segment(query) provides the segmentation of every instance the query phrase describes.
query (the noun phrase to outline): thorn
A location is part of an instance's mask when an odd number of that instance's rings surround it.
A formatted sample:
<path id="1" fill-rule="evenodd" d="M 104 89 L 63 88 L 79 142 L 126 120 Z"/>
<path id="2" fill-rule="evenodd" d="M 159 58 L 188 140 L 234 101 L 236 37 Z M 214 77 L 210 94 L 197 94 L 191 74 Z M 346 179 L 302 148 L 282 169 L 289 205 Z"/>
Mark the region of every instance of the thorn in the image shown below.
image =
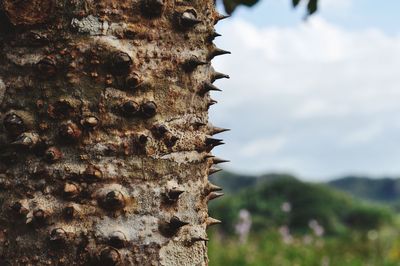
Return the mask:
<path id="1" fill-rule="evenodd" d="M 170 132 L 164 139 L 164 141 L 165 145 L 169 148 L 173 147 L 175 144 L 176 146 L 176 144 L 179 139 L 177 136 L 173 135 Z"/>
<path id="2" fill-rule="evenodd" d="M 143 14 L 147 17 L 152 18 L 159 17 L 162 15 L 164 8 L 165 4 L 164 1 L 160 0 L 142 0 L 142 6 L 141 6 Z"/>
<path id="3" fill-rule="evenodd" d="M 207 152 L 210 152 L 213 148 L 218 146 L 221 145 L 225 144 L 226 143 L 222 142 L 222 139 L 216 139 L 211 137 L 207 137 L 205 141 L 206 149 Z"/>
<path id="4" fill-rule="evenodd" d="M 51 76 L 55 76 L 55 75 L 57 71 L 57 63 L 54 58 L 46 57 L 42 59 L 36 64 L 37 68 L 41 75 L 43 75 L 47 77 Z"/>
<path id="5" fill-rule="evenodd" d="M 212 146 L 219 145 L 219 142 L 220 144 L 223 140 L 222 139 L 218 139 L 210 137 L 206 137 L 205 142 L 205 143 L 207 146 L 212 145 Z"/>
<path id="6" fill-rule="evenodd" d="M 110 70 L 113 74 L 118 75 L 128 74 L 130 68 L 133 63 L 132 59 L 127 53 L 120 51 L 118 51 L 111 55 L 111 61 Z"/>
<path id="7" fill-rule="evenodd" d="M 28 218 L 27 223 L 33 222 L 33 223 L 38 225 L 40 224 L 44 224 L 49 215 L 47 212 L 41 209 L 38 209 L 33 212 L 33 216 L 31 220 L 29 219 Z"/>
<path id="8" fill-rule="evenodd" d="M 63 191 L 64 195 L 68 198 L 73 198 L 77 197 L 80 191 L 79 187 L 76 184 L 68 182 L 64 184 Z"/>
<path id="9" fill-rule="evenodd" d="M 214 164 L 218 164 L 222 163 L 231 162 L 229 160 L 225 160 L 217 157 L 215 157 L 212 159 L 213 163 Z"/>
<path id="10" fill-rule="evenodd" d="M 209 153 L 207 153 L 204 157 L 205 160 L 210 158 L 214 158 L 215 156 Z"/>
<path id="11" fill-rule="evenodd" d="M 211 175 L 218 172 L 222 171 L 222 169 L 214 167 L 211 167 L 209 170 L 208 175 Z"/>
<path id="12" fill-rule="evenodd" d="M 125 80 L 125 85 L 126 89 L 133 92 L 134 91 L 139 87 L 142 83 L 143 82 L 141 77 L 139 73 L 135 72 L 131 72 L 133 73 L 129 74 Z"/>
<path id="13" fill-rule="evenodd" d="M 217 127 L 213 126 L 211 126 L 210 129 L 210 134 L 213 135 L 214 135 L 228 131 L 230 131 L 230 129 Z"/>
<path id="14" fill-rule="evenodd" d="M 224 193 L 215 192 L 211 192 L 208 196 L 207 202 L 208 201 L 210 201 L 220 197 L 224 195 Z"/>
<path id="15" fill-rule="evenodd" d="M 29 212 L 29 205 L 27 200 L 21 200 L 16 202 L 15 202 L 10 206 L 11 210 L 12 210 L 16 213 L 22 216 L 26 216 Z"/>
<path id="16" fill-rule="evenodd" d="M 165 135 L 168 131 L 168 128 L 163 124 L 156 124 L 152 127 L 152 131 L 154 135 L 158 138 L 160 138 Z"/>
<path id="17" fill-rule="evenodd" d="M 59 132 L 60 140 L 66 142 L 75 142 L 79 140 L 82 134 L 82 132 L 78 125 L 71 121 L 68 121 L 68 122 L 61 124 L 61 126 L 59 128 Z"/>
<path id="18" fill-rule="evenodd" d="M 86 167 L 86 168 L 84 172 L 83 171 L 82 176 L 85 180 L 85 182 L 93 182 L 93 181 L 101 179 L 103 177 L 103 173 L 102 172 L 97 166 L 90 164 Z"/>
<path id="19" fill-rule="evenodd" d="M 201 65 L 205 65 L 209 63 L 207 62 L 205 62 L 198 59 L 198 57 L 194 56 L 192 56 L 192 57 L 185 61 L 182 66 L 183 68 L 186 72 L 190 72 L 194 71 L 197 67 Z"/>
<path id="20" fill-rule="evenodd" d="M 167 200 L 170 202 L 176 202 L 179 198 L 181 194 L 185 192 L 185 190 L 183 190 L 175 188 L 176 189 L 172 189 L 167 192 L 165 196 L 166 196 Z"/>
<path id="21" fill-rule="evenodd" d="M 212 75 L 211 78 L 211 82 L 215 82 L 217 79 L 221 79 L 224 78 L 229 79 L 230 77 L 229 75 L 218 72 L 215 71 Z"/>
<path id="22" fill-rule="evenodd" d="M 217 48 L 215 48 L 208 56 L 208 60 L 211 60 L 217 56 L 228 54 L 232 54 L 230 53 L 232 52 L 224 50 Z"/>
<path id="23" fill-rule="evenodd" d="M 169 223 L 172 228 L 179 228 L 189 224 L 188 222 L 185 222 L 181 220 L 176 216 L 173 216 L 170 220 L 170 222 Z"/>
<path id="24" fill-rule="evenodd" d="M 197 128 L 207 125 L 208 124 L 199 121 L 195 121 L 193 125 Z"/>
<path id="25" fill-rule="evenodd" d="M 38 134 L 34 133 L 22 133 L 15 141 L 11 143 L 12 145 L 17 146 L 29 148 L 33 148 L 40 140 L 40 136 Z"/>
<path id="26" fill-rule="evenodd" d="M 197 18 L 197 14 L 195 10 L 191 9 L 188 9 L 182 13 L 178 13 L 177 15 L 177 19 L 178 23 L 181 28 L 186 29 L 193 27 L 198 24 L 201 23 L 201 20 Z"/>
<path id="27" fill-rule="evenodd" d="M 225 145 L 225 142 L 221 142 L 217 144 L 213 146 L 211 146 L 210 149 L 209 147 L 207 151 L 209 152 L 216 147 L 221 145 Z"/>
<path id="28" fill-rule="evenodd" d="M 192 239 L 191 237 L 191 242 L 205 241 L 209 241 L 209 239 L 208 238 L 200 237 L 193 237 Z"/>
<path id="29" fill-rule="evenodd" d="M 24 132 L 26 130 L 26 126 L 23 120 L 23 118 L 18 115 L 14 113 L 8 113 L 3 120 L 3 125 L 8 134 L 15 136 L 17 136 Z"/>
<path id="30" fill-rule="evenodd" d="M 210 82 L 206 81 L 205 83 L 204 81 L 202 88 L 197 92 L 201 95 L 203 95 L 210 91 L 222 91 Z"/>
<path id="31" fill-rule="evenodd" d="M 204 85 L 204 89 L 207 91 L 205 92 L 210 91 L 220 91 L 222 90 L 216 87 L 216 86 L 209 82 L 205 82 Z"/>
<path id="32" fill-rule="evenodd" d="M 206 225 L 207 227 L 219 224 L 223 223 L 220 221 L 220 220 L 212 218 L 213 217 L 208 217 L 206 220 Z"/>
<path id="33" fill-rule="evenodd" d="M 62 152 L 56 147 L 52 146 L 53 147 L 49 147 L 45 152 L 44 157 L 47 162 L 52 163 L 57 161 L 61 159 L 63 156 Z"/>
<path id="34" fill-rule="evenodd" d="M 206 147 L 206 151 L 209 152 L 213 149 L 218 146 L 226 144 L 223 142 L 221 142 L 212 146 L 208 146 Z"/>
<path id="35" fill-rule="evenodd" d="M 75 217 L 73 216 L 76 216 L 76 212 L 77 212 L 75 207 L 73 206 L 75 205 L 70 205 L 66 207 L 65 207 L 63 211 L 65 216 L 67 219 L 71 219 Z"/>
<path id="36" fill-rule="evenodd" d="M 118 250 L 114 248 L 110 247 L 106 247 L 101 251 L 99 261 L 100 264 L 98 265 L 119 265 L 121 262 L 121 256 Z"/>
<path id="37" fill-rule="evenodd" d="M 140 107 L 139 106 L 136 102 L 129 100 L 122 104 L 121 109 L 123 115 L 127 117 L 132 117 L 136 115 L 139 111 Z"/>
<path id="38" fill-rule="evenodd" d="M 99 123 L 99 119 L 97 117 L 93 116 L 89 116 L 85 117 L 85 118 L 81 120 L 81 125 L 88 129 L 91 129 L 96 127 Z"/>
<path id="39" fill-rule="evenodd" d="M 141 146 L 145 146 L 148 141 L 149 141 L 149 137 L 148 136 L 144 134 L 139 134 L 141 135 L 138 135 L 136 139 L 137 143 Z"/>
<path id="40" fill-rule="evenodd" d="M 212 99 L 208 102 L 207 107 L 208 108 L 213 105 L 219 102 L 217 101 Z"/>
<path id="41" fill-rule="evenodd" d="M 220 34 L 215 31 L 214 31 L 209 35 L 208 40 L 210 42 L 211 42 L 216 38 L 222 36 L 221 34 Z"/>
<path id="42" fill-rule="evenodd" d="M 153 101 L 149 101 L 144 103 L 140 106 L 141 114 L 146 118 L 150 118 L 156 115 L 157 111 L 157 106 Z"/>
<path id="43" fill-rule="evenodd" d="M 125 247 L 127 240 L 127 239 L 124 233 L 120 231 L 113 231 L 109 237 L 108 241 L 111 246 L 115 248 L 121 248 Z"/>
<path id="44" fill-rule="evenodd" d="M 218 13 L 214 22 L 214 24 L 216 24 L 220 21 L 230 17 L 230 15 L 226 15 L 220 14 Z"/>
<path id="45" fill-rule="evenodd" d="M 209 193 L 208 194 L 211 192 L 220 191 L 222 191 L 222 188 L 216 185 L 211 183 L 212 182 L 208 182 L 205 188 L 205 191 Z M 219 172 L 222 169 L 218 169 Z"/>
<path id="46" fill-rule="evenodd" d="M 102 200 L 102 204 L 105 209 L 114 211 L 119 209 L 123 209 L 125 207 L 126 203 L 124 195 L 119 191 L 115 190 L 112 190 L 106 194 Z"/>
<path id="47" fill-rule="evenodd" d="M 49 241 L 53 244 L 57 245 L 61 245 L 65 244 L 65 243 L 67 239 L 67 234 L 65 230 L 61 228 L 56 228 L 52 230 L 50 234 Z"/>
<path id="48" fill-rule="evenodd" d="M 177 216 L 173 216 L 170 220 L 169 222 L 163 222 L 159 224 L 159 229 L 160 233 L 164 235 L 166 237 L 171 237 L 175 235 L 181 227 L 182 227 L 189 224 L 188 222 L 181 221 Z"/>

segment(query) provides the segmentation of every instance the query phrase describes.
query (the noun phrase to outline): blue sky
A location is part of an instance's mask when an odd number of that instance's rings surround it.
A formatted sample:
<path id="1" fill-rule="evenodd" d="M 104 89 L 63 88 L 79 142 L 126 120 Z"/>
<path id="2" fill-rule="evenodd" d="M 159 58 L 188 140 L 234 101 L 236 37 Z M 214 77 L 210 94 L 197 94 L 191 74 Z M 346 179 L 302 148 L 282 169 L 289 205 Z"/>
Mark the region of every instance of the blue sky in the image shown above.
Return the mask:
<path id="1" fill-rule="evenodd" d="M 378 28 L 388 33 L 397 33 L 400 20 L 398 13 L 400 9 L 400 1 L 396 0 L 386 0 L 382 1 L 370 0 L 320 0 L 320 7 L 318 15 L 340 26 L 346 27 L 347 29 L 356 30 L 374 27 Z M 238 8 L 234 16 L 239 17 L 257 26 L 292 26 L 300 23 L 304 15 L 304 9 L 300 8 L 296 10 L 292 9 L 291 0 L 262 0 L 253 8 L 245 8 L 247 7 Z"/>
<path id="2" fill-rule="evenodd" d="M 218 47 L 232 51 L 232 55 L 220 57 L 213 62 L 216 70 L 230 74 L 232 79 L 216 82 L 224 93 L 212 93 L 219 104 L 211 107 L 210 120 L 218 126 L 230 127 L 233 131 L 221 135 L 228 144 L 215 149 L 215 154 L 232 160 L 225 168 L 244 173 L 289 172 L 308 180 L 325 180 L 348 174 L 360 174 L 378 177 L 385 175 L 399 176 L 400 171 L 400 32 L 398 28 L 400 17 L 396 14 L 400 8 L 400 1 L 390 0 L 383 1 L 369 0 L 320 0 L 320 12 L 304 22 L 304 7 L 294 11 L 290 6 L 289 0 L 263 0 L 253 8 L 239 8 L 232 18 L 218 24 L 218 31 L 224 35 L 216 41 Z"/>

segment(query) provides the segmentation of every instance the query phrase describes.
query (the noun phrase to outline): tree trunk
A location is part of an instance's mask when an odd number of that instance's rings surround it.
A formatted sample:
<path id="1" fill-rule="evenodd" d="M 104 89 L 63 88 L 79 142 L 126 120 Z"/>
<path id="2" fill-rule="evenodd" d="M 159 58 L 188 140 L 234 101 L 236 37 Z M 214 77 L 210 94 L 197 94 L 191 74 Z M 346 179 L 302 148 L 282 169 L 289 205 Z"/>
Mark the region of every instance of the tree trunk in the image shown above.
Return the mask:
<path id="1" fill-rule="evenodd" d="M 0 0 L 0 123 L 0 265 L 208 265 L 206 227 L 219 222 L 207 215 L 207 202 L 221 195 L 220 189 L 208 182 L 208 175 L 218 170 L 212 166 L 223 161 L 208 154 L 212 148 L 223 142 L 210 136 L 225 130 L 210 125 L 208 121 L 208 107 L 216 102 L 209 97 L 209 91 L 218 89 L 211 83 L 216 79 L 228 76 L 213 71 L 209 61 L 215 56 L 226 53 L 213 45 L 215 23 L 222 18 L 215 10 L 213 0 L 125 0 Z"/>

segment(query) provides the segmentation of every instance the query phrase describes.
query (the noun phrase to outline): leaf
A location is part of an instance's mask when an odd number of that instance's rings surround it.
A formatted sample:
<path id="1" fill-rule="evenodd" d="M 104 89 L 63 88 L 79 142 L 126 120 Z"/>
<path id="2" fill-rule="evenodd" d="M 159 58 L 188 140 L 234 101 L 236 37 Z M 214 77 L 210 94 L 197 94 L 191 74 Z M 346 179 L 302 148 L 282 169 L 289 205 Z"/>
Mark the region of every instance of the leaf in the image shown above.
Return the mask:
<path id="1" fill-rule="evenodd" d="M 292 4 L 294 8 L 296 8 L 300 2 L 302 0 L 292 0 Z"/>
<path id="2" fill-rule="evenodd" d="M 311 15 L 313 14 L 317 11 L 318 7 L 318 0 L 309 0 L 307 7 L 308 11 L 308 14 Z"/>
<path id="3" fill-rule="evenodd" d="M 237 7 L 242 5 L 245 6 L 250 7 L 254 5 L 260 1 L 258 0 L 222 0 L 226 13 L 230 15 L 234 12 Z M 318 7 L 318 0 L 308 0 L 307 9 L 307 16 L 314 14 L 317 11 Z M 294 8 L 298 7 L 300 3 L 303 0 L 291 0 Z"/>
<path id="4" fill-rule="evenodd" d="M 238 6 L 243 5 L 249 7 L 250 7 L 256 4 L 259 0 L 223 0 L 224 7 L 227 14 L 232 14 L 236 8 Z"/>

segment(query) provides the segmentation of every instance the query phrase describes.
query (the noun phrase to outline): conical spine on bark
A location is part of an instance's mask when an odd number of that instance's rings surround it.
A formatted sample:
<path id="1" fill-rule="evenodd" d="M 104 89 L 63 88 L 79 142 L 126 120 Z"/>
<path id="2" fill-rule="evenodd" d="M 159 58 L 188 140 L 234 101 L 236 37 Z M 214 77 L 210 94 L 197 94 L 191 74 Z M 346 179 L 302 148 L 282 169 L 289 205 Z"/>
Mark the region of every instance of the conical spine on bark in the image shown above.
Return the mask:
<path id="1" fill-rule="evenodd" d="M 211 76 L 211 82 L 214 82 L 219 79 L 223 79 L 224 78 L 229 79 L 230 77 L 229 75 L 214 71 Z"/>
<path id="2" fill-rule="evenodd" d="M 225 160 L 217 157 L 216 157 L 212 158 L 212 160 L 213 164 L 217 164 L 229 162 L 229 160 Z"/>
<path id="3" fill-rule="evenodd" d="M 211 183 L 212 182 L 208 182 L 206 186 L 205 191 L 208 193 L 212 192 L 221 191 L 222 189 L 222 188 L 216 185 Z"/>
<path id="4" fill-rule="evenodd" d="M 213 126 L 211 126 L 210 129 L 210 135 L 214 135 L 229 131 L 230 131 L 230 129 L 217 127 Z"/>
<path id="5" fill-rule="evenodd" d="M 222 35 L 218 33 L 214 30 L 208 37 L 208 41 L 211 42 L 216 38 L 222 36 Z"/>
<path id="6" fill-rule="evenodd" d="M 188 59 L 184 62 L 182 66 L 185 71 L 190 72 L 194 71 L 197 67 L 202 65 L 206 65 L 209 63 L 200 60 L 198 57 L 194 56 L 192 56 L 192 57 Z"/>
<path id="7" fill-rule="evenodd" d="M 223 56 L 221 55 L 231 54 L 231 52 L 217 48 L 214 48 L 210 53 L 208 56 L 208 60 L 211 60 L 217 56 Z"/>
<path id="8" fill-rule="evenodd" d="M 207 228 L 208 227 L 215 225 L 223 223 L 219 220 L 211 217 L 208 217 L 206 221 Z"/>
<path id="9" fill-rule="evenodd" d="M 213 167 L 210 168 L 208 174 L 209 175 L 211 175 L 218 172 L 219 172 L 223 170 L 221 168 L 217 168 L 213 166 Z"/>
<path id="10" fill-rule="evenodd" d="M 211 83 L 206 81 L 206 83 L 205 81 L 199 90 L 198 93 L 203 96 L 204 95 L 208 92 L 211 91 L 221 91 L 221 90 Z"/>
<path id="11" fill-rule="evenodd" d="M 218 13 L 217 13 L 215 17 L 214 23 L 216 24 L 220 21 L 226 19 L 230 17 L 230 15 L 225 15 Z"/>
<path id="12" fill-rule="evenodd" d="M 210 201 L 220 197 L 224 195 L 224 193 L 214 192 L 212 192 L 208 195 L 207 200 Z"/>

